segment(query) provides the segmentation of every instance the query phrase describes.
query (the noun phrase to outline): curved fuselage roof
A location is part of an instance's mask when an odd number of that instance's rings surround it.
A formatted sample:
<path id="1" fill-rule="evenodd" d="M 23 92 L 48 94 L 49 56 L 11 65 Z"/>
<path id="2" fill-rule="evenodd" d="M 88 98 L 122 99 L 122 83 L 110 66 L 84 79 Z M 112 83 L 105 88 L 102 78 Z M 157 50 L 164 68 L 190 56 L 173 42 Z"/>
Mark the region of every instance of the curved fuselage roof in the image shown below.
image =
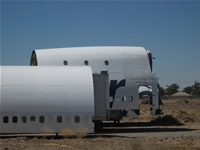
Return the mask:
<path id="1" fill-rule="evenodd" d="M 61 66 L 65 65 L 72 66 L 85 66 L 84 62 L 87 61 L 89 66 L 91 66 L 93 73 L 101 73 L 101 71 L 108 71 L 112 79 L 116 79 L 115 74 L 121 78 L 128 78 L 142 76 L 143 78 L 147 74 L 151 73 L 150 60 L 149 62 L 148 52 L 142 47 L 115 46 L 101 46 L 99 47 L 80 47 L 64 48 L 42 49 L 34 50 L 32 54 L 31 61 L 31 65 L 46 66 Z M 107 60 L 107 64 L 105 64 Z"/>

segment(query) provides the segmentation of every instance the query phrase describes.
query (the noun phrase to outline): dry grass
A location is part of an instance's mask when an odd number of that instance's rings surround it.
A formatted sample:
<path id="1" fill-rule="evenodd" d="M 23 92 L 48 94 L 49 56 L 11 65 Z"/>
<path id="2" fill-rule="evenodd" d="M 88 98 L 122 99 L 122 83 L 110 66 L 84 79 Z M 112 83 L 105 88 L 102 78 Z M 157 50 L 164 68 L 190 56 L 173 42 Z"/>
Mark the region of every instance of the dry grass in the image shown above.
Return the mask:
<path id="1" fill-rule="evenodd" d="M 48 127 L 44 127 L 42 130 L 43 133 L 46 134 L 50 134 L 54 133 L 54 129 L 53 131 L 52 129 Z"/>
<path id="2" fill-rule="evenodd" d="M 150 104 L 150 100 L 147 98 L 142 99 L 140 100 L 140 104 Z"/>
<path id="3" fill-rule="evenodd" d="M 189 114 L 188 112 L 181 110 L 177 112 L 176 117 L 178 119 L 182 122 L 185 123 L 191 123 L 195 122 L 196 119 L 194 114 Z"/>
<path id="4" fill-rule="evenodd" d="M 77 129 L 73 129 L 75 130 L 68 128 L 63 129 L 60 133 L 60 135 L 66 138 L 75 138 L 80 139 L 86 136 L 88 131 L 89 130 L 85 127 L 81 126 Z"/>
<path id="5" fill-rule="evenodd" d="M 64 128 L 66 129 L 61 130 L 60 135 L 66 138 L 71 137 L 77 136 L 76 135 L 76 134 L 73 130 L 69 128 Z"/>
<path id="6" fill-rule="evenodd" d="M 81 126 L 76 130 L 77 135 L 77 139 L 78 138 L 80 139 L 86 136 L 88 132 L 88 128 Z"/>

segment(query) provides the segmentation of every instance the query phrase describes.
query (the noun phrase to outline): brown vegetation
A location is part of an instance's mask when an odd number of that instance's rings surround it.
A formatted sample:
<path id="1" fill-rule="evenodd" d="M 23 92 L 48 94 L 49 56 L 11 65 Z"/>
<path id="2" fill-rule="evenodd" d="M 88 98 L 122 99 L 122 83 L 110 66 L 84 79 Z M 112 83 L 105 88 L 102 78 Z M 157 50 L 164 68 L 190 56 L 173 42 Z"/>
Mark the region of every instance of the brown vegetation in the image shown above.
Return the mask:
<path id="1" fill-rule="evenodd" d="M 168 149 L 175 150 L 187 150 L 189 149 L 200 150 L 200 99 L 180 99 L 176 100 L 164 100 L 163 103 L 164 115 L 159 117 L 160 116 L 150 116 L 149 104 L 146 104 L 146 102 L 141 102 L 141 115 L 137 118 L 134 119 L 124 118 L 123 121 L 119 124 L 110 123 L 105 125 L 103 133 L 93 134 L 86 134 L 87 130 L 86 128 L 79 128 L 80 132 L 75 132 L 67 128 L 62 130 L 59 137 L 51 136 L 43 137 L 39 136 L 33 137 L 15 137 L 9 138 L 5 137 L 0 139 L 0 150 L 11 150 L 15 149 L 20 150 L 26 149 L 31 150 L 41 149 L 48 150 L 63 150 L 67 149 L 76 150 L 90 150 L 88 149 L 105 150 L 164 150 Z M 44 128 L 43 131 L 45 133 L 49 133 L 54 132 L 48 128 Z"/>

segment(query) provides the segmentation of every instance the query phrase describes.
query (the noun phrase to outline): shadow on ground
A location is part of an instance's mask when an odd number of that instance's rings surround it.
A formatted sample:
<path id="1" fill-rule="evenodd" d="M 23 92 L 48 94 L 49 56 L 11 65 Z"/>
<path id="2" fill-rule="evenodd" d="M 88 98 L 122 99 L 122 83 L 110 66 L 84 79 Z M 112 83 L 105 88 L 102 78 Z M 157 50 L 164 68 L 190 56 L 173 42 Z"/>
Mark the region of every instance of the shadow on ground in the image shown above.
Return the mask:
<path id="1" fill-rule="evenodd" d="M 146 133 L 150 132 L 148 133 L 153 132 L 175 132 L 190 131 L 195 131 L 196 129 L 179 128 L 133 128 L 129 129 L 131 128 L 128 128 L 124 129 L 126 128 L 120 129 L 121 128 L 111 129 L 106 129 L 105 127 L 105 129 L 97 133 L 103 134 L 116 133 Z"/>
<path id="2" fill-rule="evenodd" d="M 108 138 L 117 137 L 124 138 L 127 136 L 121 136 L 116 134 L 123 133 L 145 133 L 162 132 L 182 132 L 184 131 L 189 132 L 198 130 L 196 129 L 178 128 L 162 128 L 158 127 L 148 128 L 142 127 L 140 128 L 112 128 L 108 129 L 106 128 L 103 130 L 96 133 L 87 134 L 81 137 L 82 138 L 94 138 L 103 137 Z M 31 134 L 23 135 L 23 136 L 19 134 L 20 135 L 8 136 L 0 137 L 1 138 L 24 138 L 24 140 L 39 139 L 50 139 L 75 139 L 79 136 L 76 135 L 72 136 L 62 136 L 58 134 L 59 135 L 47 135 L 39 134 L 36 136 L 32 136 Z"/>
<path id="3" fill-rule="evenodd" d="M 102 134 L 117 133 L 139 133 L 158 132 L 173 132 L 190 131 L 194 131 L 197 129 L 192 129 L 176 127 L 176 126 L 180 126 L 184 125 L 171 115 L 165 115 L 167 116 L 160 117 L 155 119 L 150 122 L 132 122 L 116 123 L 112 123 L 108 122 L 103 124 L 103 130 L 99 131 L 98 133 Z M 164 126 L 166 127 L 161 127 Z"/>
<path id="4" fill-rule="evenodd" d="M 150 121 L 152 122 L 132 122 L 116 123 L 104 123 L 104 127 L 144 127 L 159 126 L 181 126 L 185 124 L 183 124 L 177 120 L 177 119 L 170 115 L 167 115 L 162 117 L 156 118 L 157 119 Z"/>

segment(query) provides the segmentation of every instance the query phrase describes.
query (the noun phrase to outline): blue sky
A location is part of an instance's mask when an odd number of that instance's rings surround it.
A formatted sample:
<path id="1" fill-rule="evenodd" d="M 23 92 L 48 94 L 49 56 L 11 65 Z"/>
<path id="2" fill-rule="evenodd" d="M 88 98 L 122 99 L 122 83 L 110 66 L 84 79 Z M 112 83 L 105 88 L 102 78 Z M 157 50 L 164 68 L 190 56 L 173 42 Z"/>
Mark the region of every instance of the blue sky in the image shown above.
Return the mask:
<path id="1" fill-rule="evenodd" d="M 155 58 L 153 69 L 159 79 L 159 83 L 164 87 L 173 83 L 177 83 L 182 88 L 192 85 L 196 81 L 200 82 L 200 1 L 114 1 L 53 1 L 38 1 L 25 1 L 3 0 L 1 2 L 1 65 L 29 65 L 31 53 L 33 49 L 55 48 L 66 47 L 89 46 L 142 46 L 146 49 L 150 50 Z"/>

